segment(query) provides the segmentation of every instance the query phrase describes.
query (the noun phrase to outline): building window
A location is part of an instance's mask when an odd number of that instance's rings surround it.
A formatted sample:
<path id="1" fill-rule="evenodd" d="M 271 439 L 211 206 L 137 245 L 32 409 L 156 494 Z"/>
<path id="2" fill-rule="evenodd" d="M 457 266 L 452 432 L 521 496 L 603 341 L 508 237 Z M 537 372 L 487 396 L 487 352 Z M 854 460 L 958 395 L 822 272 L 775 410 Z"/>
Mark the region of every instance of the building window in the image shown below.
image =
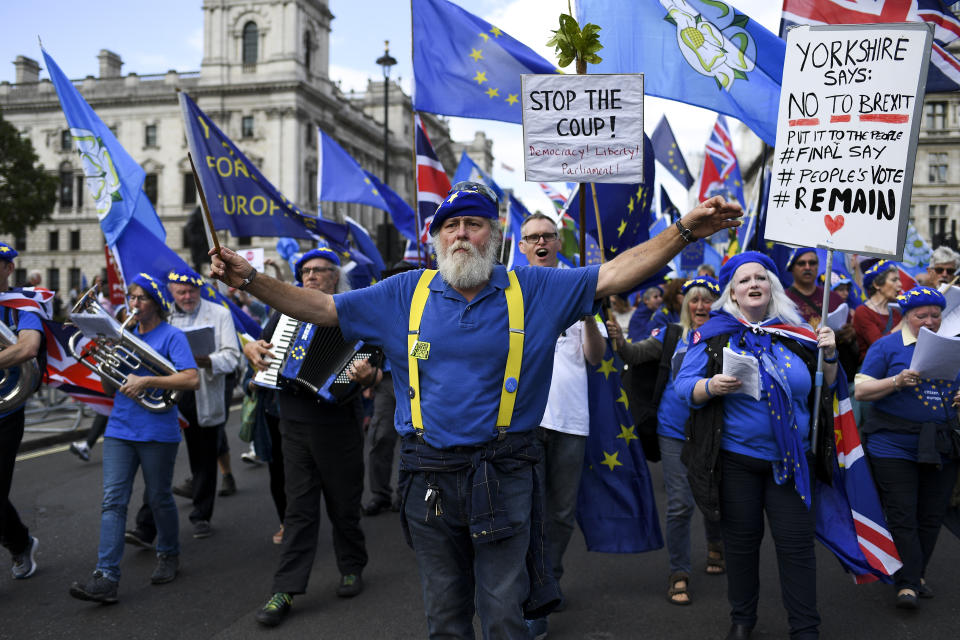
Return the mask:
<path id="1" fill-rule="evenodd" d="M 311 212 L 314 216 L 317 209 L 318 202 L 317 201 L 317 171 L 308 171 L 307 176 L 307 196 L 308 203 L 311 209 Z"/>
<path id="2" fill-rule="evenodd" d="M 245 67 L 255 67 L 258 56 L 258 49 L 259 31 L 256 23 L 251 21 L 246 23 L 243 28 L 242 35 L 242 62 Z"/>
<path id="3" fill-rule="evenodd" d="M 155 206 L 157 205 L 158 187 L 158 176 L 154 173 L 148 173 L 145 177 L 143 189 L 151 203 Z"/>
<path id="4" fill-rule="evenodd" d="M 252 238 L 249 236 L 243 237 L 237 237 L 237 246 L 251 246 L 252 242 Z"/>
<path id="5" fill-rule="evenodd" d="M 60 183 L 59 196 L 60 206 L 62 210 L 68 209 L 72 209 L 74 200 L 73 195 L 74 176 L 72 170 L 66 169 L 61 169 L 60 174 Z"/>
<path id="6" fill-rule="evenodd" d="M 305 31 L 303 39 L 304 53 L 304 64 L 307 72 L 311 72 L 313 43 L 311 33 L 310 31 Z"/>
<path id="7" fill-rule="evenodd" d="M 310 146 L 314 145 L 316 142 L 316 126 L 311 122 L 306 122 L 306 144 Z"/>
<path id="8" fill-rule="evenodd" d="M 149 124 L 145 126 L 144 133 L 144 147 L 153 148 L 157 147 L 157 124 Z"/>
<path id="9" fill-rule="evenodd" d="M 946 152 L 928 153 L 929 175 L 929 183 L 945 184 L 947 181 L 947 161 L 948 155 Z"/>
<path id="10" fill-rule="evenodd" d="M 254 116 L 243 116 L 241 120 L 241 138 L 252 138 L 254 135 Z"/>
<path id="11" fill-rule="evenodd" d="M 183 174 L 183 196 L 182 200 L 184 206 L 192 206 L 196 205 L 197 199 L 197 191 L 193 172 Z"/>
<path id="12" fill-rule="evenodd" d="M 74 147 L 73 142 L 72 135 L 69 129 L 61 131 L 60 150 L 64 152 L 72 151 Z"/>
<path id="13" fill-rule="evenodd" d="M 83 175 L 77 175 L 75 183 L 75 206 L 77 210 L 81 210 L 83 207 L 83 193 L 85 178 Z"/>
<path id="14" fill-rule="evenodd" d="M 929 235 L 934 247 L 942 243 L 943 238 L 946 232 L 947 216 L 947 209 L 946 205 L 929 205 L 928 212 Z"/>
<path id="15" fill-rule="evenodd" d="M 81 286 L 81 269 L 76 267 L 71 267 L 68 271 L 68 283 L 69 289 L 79 293 Z"/>
<path id="16" fill-rule="evenodd" d="M 71 230 L 69 238 L 70 246 L 70 251 L 79 251 L 81 248 L 81 230 Z"/>
<path id="17" fill-rule="evenodd" d="M 27 244 L 26 233 L 24 232 L 23 234 L 15 236 L 14 241 L 14 249 L 19 252 L 27 251 Z"/>
<path id="18" fill-rule="evenodd" d="M 27 273 L 25 268 L 15 268 L 14 277 L 14 286 L 21 287 L 27 286 Z"/>
<path id="19" fill-rule="evenodd" d="M 48 232 L 48 251 L 59 251 L 59 230 L 53 230 Z"/>
<path id="20" fill-rule="evenodd" d="M 929 102 L 925 105 L 926 119 L 926 128 L 929 130 L 942 130 L 946 128 L 946 102 Z"/>
<path id="21" fill-rule="evenodd" d="M 54 267 L 47 270 L 46 284 L 46 288 L 56 291 L 60 289 L 60 272 L 59 268 Z"/>

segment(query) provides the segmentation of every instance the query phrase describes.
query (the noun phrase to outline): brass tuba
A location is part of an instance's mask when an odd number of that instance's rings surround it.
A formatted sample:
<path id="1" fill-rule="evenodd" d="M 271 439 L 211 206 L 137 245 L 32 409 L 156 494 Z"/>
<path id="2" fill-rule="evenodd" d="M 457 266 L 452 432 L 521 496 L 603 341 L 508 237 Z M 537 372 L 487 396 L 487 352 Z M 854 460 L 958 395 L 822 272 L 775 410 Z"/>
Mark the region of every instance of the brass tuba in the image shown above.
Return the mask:
<path id="1" fill-rule="evenodd" d="M 41 374 L 36 358 L 32 358 L 16 366 L 0 371 L 0 412 L 6 412 L 17 408 L 24 404 L 35 390 Z M 0 350 L 13 346 L 18 340 L 17 335 L 4 323 L 0 320 Z M 12 380 L 15 371 L 19 371 L 19 377 L 14 384 Z"/>
<path id="2" fill-rule="evenodd" d="M 127 331 L 127 327 L 136 316 L 132 312 L 121 326 L 96 300 L 96 285 L 82 295 L 70 313 L 71 321 L 81 329 L 69 339 L 68 347 L 72 355 L 81 363 L 118 388 L 126 382 L 127 377 L 142 367 L 147 369 L 151 375 L 163 376 L 178 373 L 172 363 L 158 353 L 144 341 Z M 133 400 L 147 410 L 158 413 L 168 411 L 179 400 L 180 390 L 147 389 Z M 83 338 L 89 339 L 85 344 L 80 344 Z"/>

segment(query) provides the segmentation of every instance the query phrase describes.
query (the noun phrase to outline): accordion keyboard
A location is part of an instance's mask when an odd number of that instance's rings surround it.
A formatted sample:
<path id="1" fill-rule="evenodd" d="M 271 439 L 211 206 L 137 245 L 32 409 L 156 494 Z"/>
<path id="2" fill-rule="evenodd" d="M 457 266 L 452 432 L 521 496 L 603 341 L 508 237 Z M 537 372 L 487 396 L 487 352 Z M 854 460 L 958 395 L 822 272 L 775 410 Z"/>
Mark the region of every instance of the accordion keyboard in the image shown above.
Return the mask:
<path id="1" fill-rule="evenodd" d="M 254 384 L 264 387 L 278 389 L 279 374 L 287 353 L 298 331 L 299 321 L 287 315 L 282 315 L 270 339 L 273 346 L 271 350 L 276 357 L 270 360 L 269 368 L 258 372 L 253 379 Z"/>

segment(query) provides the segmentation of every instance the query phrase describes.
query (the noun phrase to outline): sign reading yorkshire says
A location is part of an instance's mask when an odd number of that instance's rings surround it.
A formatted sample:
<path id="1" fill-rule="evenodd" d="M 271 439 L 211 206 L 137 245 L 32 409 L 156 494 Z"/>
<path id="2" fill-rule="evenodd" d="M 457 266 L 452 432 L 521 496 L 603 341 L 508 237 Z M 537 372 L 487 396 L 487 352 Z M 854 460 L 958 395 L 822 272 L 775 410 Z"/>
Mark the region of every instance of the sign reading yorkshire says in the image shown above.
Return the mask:
<path id="1" fill-rule="evenodd" d="M 585 75 L 522 75 L 522 95 L 525 168 L 525 180 L 537 182 L 561 181 L 578 182 L 637 183 L 643 182 L 643 74 Z"/>
<path id="2" fill-rule="evenodd" d="M 788 32 L 765 240 L 800 246 L 818 246 L 882 257 L 901 258 L 907 229 L 916 147 L 922 110 L 923 92 L 931 46 L 930 32 L 925 24 L 889 24 L 798 27 Z"/>

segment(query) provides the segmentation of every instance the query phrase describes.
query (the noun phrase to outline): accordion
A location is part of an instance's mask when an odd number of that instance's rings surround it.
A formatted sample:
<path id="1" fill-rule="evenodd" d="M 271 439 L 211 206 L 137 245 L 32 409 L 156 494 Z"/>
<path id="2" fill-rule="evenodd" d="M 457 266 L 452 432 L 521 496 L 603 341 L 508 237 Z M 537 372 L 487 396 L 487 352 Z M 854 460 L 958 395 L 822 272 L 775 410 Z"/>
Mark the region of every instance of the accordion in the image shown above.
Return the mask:
<path id="1" fill-rule="evenodd" d="M 272 351 L 278 357 L 272 360 L 268 369 L 257 373 L 253 381 L 259 386 L 276 389 L 291 388 L 303 390 L 330 403 L 343 403 L 353 398 L 360 390 L 360 385 L 350 380 L 346 372 L 354 362 L 369 359 L 370 363 L 379 367 L 383 364 L 382 350 L 378 347 L 367 345 L 361 341 L 346 342 L 339 327 L 321 327 L 282 315 L 270 340 L 273 345 Z"/>

